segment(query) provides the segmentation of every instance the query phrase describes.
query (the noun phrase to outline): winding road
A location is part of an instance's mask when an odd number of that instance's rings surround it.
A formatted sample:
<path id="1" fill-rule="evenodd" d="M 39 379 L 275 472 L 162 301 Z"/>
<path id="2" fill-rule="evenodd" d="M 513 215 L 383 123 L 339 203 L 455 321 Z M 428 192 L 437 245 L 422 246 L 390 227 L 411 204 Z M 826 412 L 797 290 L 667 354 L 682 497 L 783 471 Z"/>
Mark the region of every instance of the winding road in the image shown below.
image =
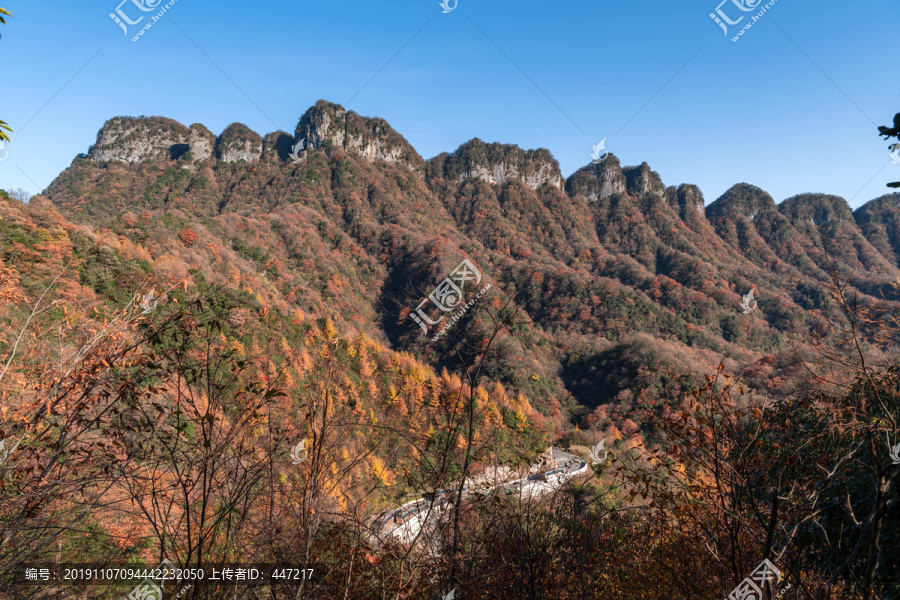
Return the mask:
<path id="1" fill-rule="evenodd" d="M 381 513 L 371 523 L 376 537 L 380 542 L 390 535 L 402 543 L 412 543 L 426 527 L 435 533 L 439 530 L 438 526 L 449 513 L 453 506 L 451 499 L 452 490 L 438 490 L 432 499 L 418 498 L 406 503 L 398 508 Z M 532 498 L 544 495 L 559 489 L 568 480 L 587 471 L 588 463 L 579 457 L 552 447 L 552 456 L 557 465 L 555 469 L 491 486 L 481 486 L 478 490 L 463 488 L 463 498 L 470 496 L 476 492 L 486 496 L 492 493 L 517 494 L 524 498 Z M 429 538 L 436 537 L 428 534 Z"/>

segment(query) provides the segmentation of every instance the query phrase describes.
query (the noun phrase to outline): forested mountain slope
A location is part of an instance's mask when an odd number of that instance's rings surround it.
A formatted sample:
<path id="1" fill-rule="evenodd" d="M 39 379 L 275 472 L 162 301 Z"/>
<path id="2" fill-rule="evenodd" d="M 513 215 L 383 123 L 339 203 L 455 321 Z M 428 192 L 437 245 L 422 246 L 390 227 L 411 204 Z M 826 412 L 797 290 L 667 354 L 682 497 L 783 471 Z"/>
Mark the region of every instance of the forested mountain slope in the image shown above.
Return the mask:
<path id="1" fill-rule="evenodd" d="M 657 368 L 650 374 L 620 364 L 618 382 L 602 386 L 594 365 L 618 361 L 670 365 L 679 371 L 702 372 L 728 352 L 738 371 L 787 348 L 785 333 L 810 322 L 822 306 L 830 270 L 836 269 L 863 297 L 877 297 L 900 272 L 895 231 L 898 195 L 882 197 L 852 213 L 843 199 L 819 194 L 798 195 L 778 205 L 761 189 L 739 183 L 707 207 L 695 185 L 666 186 L 647 164 L 622 168 L 614 155 L 585 167 L 564 180 L 550 152 L 476 140 L 426 161 L 388 124 L 321 101 L 302 116 L 295 131 L 259 135 L 237 123 L 217 137 L 202 125 L 185 126 L 161 117 L 111 119 L 100 131 L 96 144 L 53 182 L 44 195 L 69 219 L 89 225 L 153 264 L 156 277 L 175 282 L 197 269 L 209 283 L 221 285 L 238 276 L 250 277 L 259 299 L 285 310 L 332 317 L 398 350 L 412 351 L 438 369 L 455 364 L 444 340 L 433 343 L 407 315 L 467 256 L 493 285 L 492 293 L 513 297 L 527 320 L 504 346 L 491 373 L 510 388 L 523 393 L 563 430 L 571 417 L 610 402 L 626 387 L 654 398 L 669 382 Z M 753 287 L 759 310 L 744 316 L 739 303 Z M 291 156 L 292 147 L 303 139 L 308 147 Z M 626 406 L 623 416 L 641 418 Z"/>

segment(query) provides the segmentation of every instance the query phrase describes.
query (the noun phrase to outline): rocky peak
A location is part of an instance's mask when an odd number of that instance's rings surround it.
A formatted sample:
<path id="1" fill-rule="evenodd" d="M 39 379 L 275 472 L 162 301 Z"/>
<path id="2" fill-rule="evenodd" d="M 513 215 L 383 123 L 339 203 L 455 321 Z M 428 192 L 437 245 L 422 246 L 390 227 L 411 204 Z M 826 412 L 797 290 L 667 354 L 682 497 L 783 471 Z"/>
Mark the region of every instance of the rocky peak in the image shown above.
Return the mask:
<path id="1" fill-rule="evenodd" d="M 766 192 L 760 188 L 746 183 L 734 185 L 706 208 L 706 216 L 711 221 L 727 219 L 734 219 L 742 216 L 752 221 L 761 212 L 772 210 L 777 210 L 774 199 Z"/>
<path id="2" fill-rule="evenodd" d="M 342 150 L 356 154 L 371 162 L 379 160 L 403 165 L 413 169 L 424 168 L 424 161 L 403 136 L 396 132 L 384 119 L 364 117 L 352 111 L 346 111 L 341 105 L 320 100 L 302 116 L 295 131 L 295 138 L 299 140 L 305 138 L 309 149 L 331 151 Z"/>
<path id="3" fill-rule="evenodd" d="M 155 116 L 153 117 L 115 117 L 107 121 L 99 131 L 96 142 L 89 150 L 87 155 L 88 159 L 97 162 L 116 161 L 135 163 L 158 160 L 165 161 L 175 159 L 189 150 L 191 139 L 191 130 L 176 120 Z"/>
<path id="4" fill-rule="evenodd" d="M 701 191 L 696 185 L 688 184 L 682 184 L 676 188 L 673 186 L 667 188 L 666 193 L 667 201 L 678 213 L 682 221 L 689 223 L 699 218 L 705 220 L 705 202 Z"/>
<path id="5" fill-rule="evenodd" d="M 283 131 L 277 131 L 265 135 L 263 139 L 263 158 L 267 160 L 280 160 L 284 161 L 291 160 L 290 155 L 296 142 L 293 136 Z"/>
<path id="6" fill-rule="evenodd" d="M 215 151 L 216 141 L 216 136 L 207 128 L 203 124 L 195 123 L 190 126 L 189 147 L 191 153 L 195 161 L 203 161 L 212 157 Z"/>
<path id="7" fill-rule="evenodd" d="M 843 198 L 824 194 L 800 194 L 784 201 L 778 207 L 779 211 L 794 224 L 803 221 L 819 226 L 834 221 L 845 221 L 854 222 L 853 216 L 850 207 Z"/>
<path id="8" fill-rule="evenodd" d="M 649 195 L 664 197 L 666 189 L 658 173 L 651 170 L 648 164 L 645 162 L 639 166 L 622 168 L 622 172 L 626 181 L 626 189 L 628 194 L 637 197 L 641 197 Z"/>
<path id="9" fill-rule="evenodd" d="M 213 157 L 226 162 L 258 160 L 262 152 L 262 138 L 245 125 L 238 123 L 230 125 L 218 138 L 203 125 L 196 123 L 188 127 L 172 119 L 161 117 L 116 117 L 107 121 L 98 133 L 97 140 L 88 153 L 87 158 L 96 162 L 117 161 L 132 163 L 175 160 L 189 152 L 195 161 L 203 161 Z"/>
<path id="10" fill-rule="evenodd" d="M 504 184 L 510 181 L 517 181 L 533 189 L 538 189 L 546 183 L 561 189 L 563 185 L 563 179 L 558 163 L 547 149 L 530 150 L 526 151 L 515 145 L 495 143 L 488 144 L 477 138 L 464 144 L 451 154 L 443 153 L 430 160 L 432 174 L 461 183 L 470 179 L 477 179 L 492 184 Z"/>
<path id="11" fill-rule="evenodd" d="M 565 187 L 568 194 L 573 197 L 581 195 L 592 201 L 608 197 L 614 194 L 622 194 L 626 192 L 626 180 L 617 157 L 610 153 L 601 163 L 592 163 L 578 170 L 567 179 Z"/>
<path id="12" fill-rule="evenodd" d="M 242 123 L 233 123 L 227 127 L 218 139 L 216 145 L 216 154 L 218 159 L 224 162 L 235 162 L 242 160 L 249 162 L 260 159 L 262 154 L 263 140 L 261 136 Z"/>
<path id="13" fill-rule="evenodd" d="M 703 214 L 705 210 L 705 200 L 698 186 L 691 184 L 681 184 L 676 191 L 676 196 L 677 206 L 683 210 L 689 209 Z"/>

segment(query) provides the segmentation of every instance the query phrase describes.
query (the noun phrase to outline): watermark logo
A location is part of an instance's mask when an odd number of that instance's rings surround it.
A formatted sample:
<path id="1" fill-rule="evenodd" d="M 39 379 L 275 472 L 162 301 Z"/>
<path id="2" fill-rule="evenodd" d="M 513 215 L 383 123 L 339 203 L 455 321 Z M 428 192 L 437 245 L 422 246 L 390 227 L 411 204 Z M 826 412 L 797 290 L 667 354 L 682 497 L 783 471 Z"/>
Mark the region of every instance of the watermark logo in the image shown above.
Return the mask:
<path id="1" fill-rule="evenodd" d="M 132 591 L 127 598 L 129 600 L 162 600 L 163 596 L 162 585 L 157 585 L 153 579 L 147 578 Z M 164 580 L 170 578 L 170 574 L 176 570 L 175 564 L 165 558 L 155 570 L 160 572 L 160 579 Z"/>
<path id="2" fill-rule="evenodd" d="M 5 146 L 5 142 L 1 141 L 0 142 L 0 163 L 4 162 L 8 157 L 9 153 Z"/>
<path id="3" fill-rule="evenodd" d="M 155 299 L 155 288 L 153 288 L 148 294 L 144 296 L 142 301 L 140 305 L 143 314 L 148 314 L 154 311 L 156 307 L 160 301 L 160 299 Z"/>
<path id="4" fill-rule="evenodd" d="M 137 20 L 132 21 L 122 9 L 122 6 L 130 2 L 141 11 L 146 13 L 155 10 L 162 0 L 123 0 L 109 16 L 123 30 L 123 34 L 127 36 L 128 32 L 128 25 L 136 25 L 144 19 L 144 16 L 140 16 Z"/>
<path id="5" fill-rule="evenodd" d="M 896 445 L 892 449 L 889 444 L 889 454 L 891 458 L 894 465 L 900 465 L 900 443 Z M 2 454 L 2 450 L 0 450 L 0 462 L 3 459 Z"/>
<path id="6" fill-rule="evenodd" d="M 291 148 L 291 152 L 289 156 L 292 160 L 292 164 L 298 165 L 302 163 L 306 158 L 306 154 L 305 147 L 306 140 L 307 139 L 303 138 L 296 144 Z"/>
<path id="7" fill-rule="evenodd" d="M 592 159 L 592 164 L 598 164 L 602 163 L 609 154 L 605 147 L 606 137 L 597 144 L 593 146 L 593 152 L 589 153 Z"/>
<path id="8" fill-rule="evenodd" d="M 456 9 L 458 4 L 458 0 L 453 0 L 452 7 L 450 4 L 450 0 L 442 0 L 439 4 L 443 10 L 443 14 L 449 13 Z"/>
<path id="9" fill-rule="evenodd" d="M 743 34 L 762 18 L 763 15 L 774 5 L 777 0 L 771 0 L 761 7 L 763 0 L 724 0 L 716 7 L 715 11 L 709 14 L 710 18 L 721 28 L 726 36 L 729 34 L 729 26 L 739 25 L 748 16 L 751 18 L 732 39 L 733 42 L 737 42 Z M 730 2 L 739 12 L 735 12 L 729 8 L 729 13 L 722 7 Z M 758 10 L 757 15 L 741 15 L 741 13 L 750 13 Z M 729 14 L 739 17 L 733 21 Z"/>
<path id="10" fill-rule="evenodd" d="M 750 0 L 723 0 L 717 7 L 714 12 L 709 15 L 712 20 L 723 29 L 724 35 L 728 35 L 728 29 L 727 25 L 738 25 L 745 17 L 741 16 L 736 20 L 732 21 L 721 7 L 730 1 L 740 10 L 744 12 L 751 12 L 762 0 L 756 0 L 755 3 Z"/>
<path id="11" fill-rule="evenodd" d="M 750 290 L 750 291 L 747 295 L 743 296 L 743 301 L 740 305 L 744 314 L 749 314 L 757 308 L 758 304 L 754 297 L 755 287 Z"/>
<path id="12" fill-rule="evenodd" d="M 605 451 L 605 440 L 601 440 L 601 441 L 588 451 L 591 461 L 593 465 L 599 464 L 603 462 L 607 459 L 608 455 L 608 451 Z M 600 452 L 603 452 L 603 458 L 600 457 Z"/>
<path id="13" fill-rule="evenodd" d="M 292 447 L 290 454 L 292 460 L 292 464 L 298 465 L 305 461 L 308 456 L 308 452 L 306 448 L 306 439 L 302 439 L 296 446 Z"/>
<path id="14" fill-rule="evenodd" d="M 900 164 L 900 143 L 896 143 L 890 147 L 891 152 L 889 154 L 893 164 Z M 2 162 L 3 158 L 0 158 L 0 162 Z M 0 143 L 0 147 L 2 147 L 2 143 Z"/>
<path id="15" fill-rule="evenodd" d="M 781 572 L 766 558 L 750 576 L 746 578 L 727 596 L 726 600 L 761 600 L 763 596 L 762 588 L 768 583 L 774 581 L 775 584 L 780 584 L 783 578 Z M 790 588 L 790 583 L 781 593 Z"/>
<path id="16" fill-rule="evenodd" d="M 133 42 L 137 42 L 139 38 L 161 18 L 174 4 L 178 0 L 172 0 L 161 6 L 163 0 L 123 0 L 110 15 L 109 13 L 110 18 L 122 29 L 124 35 L 129 35 L 129 26 L 134 26 L 140 24 L 145 18 L 149 16 L 149 19 L 131 40 Z M 138 10 L 144 13 L 150 13 L 158 10 L 157 15 L 140 15 L 133 21 L 122 7 L 128 3 L 132 4 Z M 132 14 L 138 15 L 141 13 L 133 13 Z"/>
<path id="17" fill-rule="evenodd" d="M 445 334 L 486 291 L 491 288 L 490 283 L 481 289 L 474 300 L 464 303 L 466 285 L 470 287 L 479 285 L 483 279 L 482 274 L 469 259 L 464 259 L 454 270 L 449 277 L 443 280 L 416 309 L 410 316 L 422 329 L 427 334 L 430 326 L 437 325 L 444 321 L 446 315 L 441 315 L 436 320 L 432 320 L 422 307 L 430 300 L 442 312 L 447 313 L 456 312 L 444 325 L 442 330 L 431 341 L 435 341 Z"/>

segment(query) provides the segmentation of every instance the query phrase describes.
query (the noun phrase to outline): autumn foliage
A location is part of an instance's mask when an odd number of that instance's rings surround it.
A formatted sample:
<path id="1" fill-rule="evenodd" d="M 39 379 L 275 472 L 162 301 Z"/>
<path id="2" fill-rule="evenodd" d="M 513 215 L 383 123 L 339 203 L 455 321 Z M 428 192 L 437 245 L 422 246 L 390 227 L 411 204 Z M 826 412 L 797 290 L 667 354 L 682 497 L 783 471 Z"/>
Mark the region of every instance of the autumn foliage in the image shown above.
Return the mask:
<path id="1" fill-rule="evenodd" d="M 26 563 L 157 563 L 164 558 L 193 569 L 219 563 L 283 561 L 321 565 L 321 579 L 261 591 L 211 584 L 190 588 L 182 598 L 442 598 L 455 587 L 457 598 L 712 600 L 724 598 L 765 558 L 776 564 L 792 587 L 782 600 L 898 599 L 898 468 L 888 453 L 900 442 L 897 355 L 898 250 L 890 225 L 897 198 L 887 197 L 854 214 L 836 197 L 809 193 L 777 204 L 760 188 L 739 184 L 707 207 L 694 186 L 665 187 L 649 166 L 621 167 L 615 158 L 553 183 L 558 166 L 549 154 L 475 140 L 426 162 L 389 126 L 319 104 L 344 120 L 337 129 L 393 143 L 390 161 L 327 142 L 294 165 L 278 153 L 284 142 L 268 136 L 254 164 L 181 155 L 137 164 L 80 157 L 47 190 L 27 203 L 0 200 L 0 598 L 119 598 L 131 592 L 128 585 L 89 590 L 23 588 L 16 579 Z M 525 473 L 554 446 L 584 457 L 602 439 L 610 457 L 540 499 L 508 494 L 452 493 L 490 472 Z M 493 287 L 435 343 L 409 316 L 466 257 Z M 400 504 L 440 492 L 451 500 L 432 537 L 379 539 L 381 520 Z M 524 175 L 493 184 L 471 175 L 484 165 Z M 743 315 L 739 305 L 750 288 L 758 291 L 756 311 Z M 228 134 L 258 139 L 243 125 Z"/>

